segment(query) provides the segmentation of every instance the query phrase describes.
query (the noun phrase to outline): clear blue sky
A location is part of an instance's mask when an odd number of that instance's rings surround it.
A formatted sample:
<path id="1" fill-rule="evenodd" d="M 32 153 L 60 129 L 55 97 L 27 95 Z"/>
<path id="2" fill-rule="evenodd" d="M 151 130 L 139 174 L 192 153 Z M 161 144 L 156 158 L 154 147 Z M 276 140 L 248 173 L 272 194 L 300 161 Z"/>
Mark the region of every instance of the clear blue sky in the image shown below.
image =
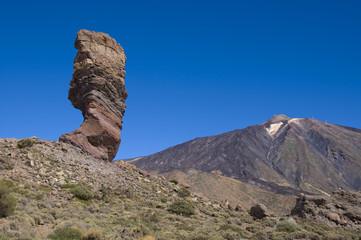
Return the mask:
<path id="1" fill-rule="evenodd" d="M 343 125 L 361 128 L 361 1 L 323 1 L 311 0 L 259 1 L 255 0 L 243 1 L 72 1 L 14 1 L 2 1 L 0 12 L 0 91 L 1 103 L 0 138 L 12 137 L 19 138 L 34 136 L 44 139 L 57 140 L 60 135 L 75 130 L 83 122 L 81 112 L 73 107 L 67 98 L 67 94 L 73 68 L 72 63 L 75 55 L 74 42 L 77 30 L 84 29 L 108 33 L 122 45 L 128 58 L 126 65 L 126 86 L 129 95 L 122 134 L 122 141 L 117 158 L 125 158 L 154 153 L 176 144 L 198 137 L 217 134 L 263 122 L 275 114 L 285 114 L 291 117 L 308 117 Z"/>

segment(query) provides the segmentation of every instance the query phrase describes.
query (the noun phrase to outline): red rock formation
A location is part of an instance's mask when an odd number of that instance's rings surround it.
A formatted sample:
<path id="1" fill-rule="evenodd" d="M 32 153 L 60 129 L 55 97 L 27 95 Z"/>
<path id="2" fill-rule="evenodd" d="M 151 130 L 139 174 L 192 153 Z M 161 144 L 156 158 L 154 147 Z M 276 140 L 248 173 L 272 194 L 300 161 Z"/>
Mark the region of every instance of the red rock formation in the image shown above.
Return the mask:
<path id="1" fill-rule="evenodd" d="M 72 102 L 74 107 L 81 110 L 84 118 L 83 124 L 76 130 L 61 136 L 59 141 L 70 143 L 81 148 L 85 151 L 102 160 L 112 161 L 117 153 L 120 142 L 120 132 L 122 128 L 122 119 L 126 107 L 125 102 L 127 95 L 124 82 L 126 57 L 123 48 L 113 39 L 107 34 L 85 30 L 79 30 L 75 43 L 75 47 L 78 51 L 74 61 L 74 66 L 73 79 L 71 80 L 68 99 Z"/>

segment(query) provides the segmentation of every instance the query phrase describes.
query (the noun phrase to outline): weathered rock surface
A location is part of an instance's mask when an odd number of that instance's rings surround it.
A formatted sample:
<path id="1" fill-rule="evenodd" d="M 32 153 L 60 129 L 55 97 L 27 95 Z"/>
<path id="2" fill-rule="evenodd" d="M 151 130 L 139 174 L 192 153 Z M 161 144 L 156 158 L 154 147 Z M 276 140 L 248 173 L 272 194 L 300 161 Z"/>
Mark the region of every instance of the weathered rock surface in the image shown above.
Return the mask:
<path id="1" fill-rule="evenodd" d="M 361 192 L 357 191 L 353 191 L 335 190 L 331 197 L 323 196 L 311 196 L 300 194 L 297 199 L 296 204 L 291 213 L 291 215 L 296 215 L 308 219 L 312 219 L 332 227 L 338 225 L 338 226 L 347 227 L 354 229 L 361 230 Z"/>
<path id="2" fill-rule="evenodd" d="M 261 204 L 257 204 L 253 206 L 252 206 L 250 210 L 250 215 L 257 219 L 261 219 L 265 217 L 269 216 L 269 215 L 268 211 L 265 205 Z"/>
<path id="3" fill-rule="evenodd" d="M 108 34 L 84 30 L 79 30 L 75 43 L 75 47 L 78 51 L 74 61 L 74 67 L 73 78 L 70 83 L 69 98 L 74 107 L 81 110 L 84 118 L 83 124 L 76 130 L 61 136 L 59 141 L 70 143 L 84 150 L 99 159 L 112 161 L 116 155 L 121 140 L 120 136 L 120 132 L 122 128 L 122 119 L 126 108 L 125 101 L 127 97 L 127 93 L 124 82 L 126 57 L 123 48 L 113 39 Z"/>

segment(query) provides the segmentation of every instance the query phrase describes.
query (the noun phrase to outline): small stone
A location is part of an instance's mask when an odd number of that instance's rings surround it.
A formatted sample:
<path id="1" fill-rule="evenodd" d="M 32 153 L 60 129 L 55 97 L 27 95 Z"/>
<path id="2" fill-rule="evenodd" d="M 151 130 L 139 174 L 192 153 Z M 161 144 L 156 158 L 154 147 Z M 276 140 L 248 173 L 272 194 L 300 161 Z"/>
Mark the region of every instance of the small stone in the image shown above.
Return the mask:
<path id="1" fill-rule="evenodd" d="M 40 176 L 44 176 L 45 174 L 45 170 L 46 169 L 43 168 L 39 169 L 39 174 Z"/>
<path id="2" fill-rule="evenodd" d="M 147 172 L 147 171 L 139 169 L 139 173 L 144 176 L 146 177 L 151 175 Z"/>
<path id="3" fill-rule="evenodd" d="M 345 226 L 343 225 L 347 225 L 347 221 L 343 219 L 342 218 L 339 222 L 339 224 Z"/>
<path id="4" fill-rule="evenodd" d="M 19 230 L 19 229 L 16 223 L 12 222 L 11 224 L 10 222 L 10 229 L 13 230 Z"/>
<path id="5" fill-rule="evenodd" d="M 339 224 L 341 219 L 340 220 L 340 216 L 336 213 L 332 212 L 328 212 L 327 214 L 327 218 L 328 218 L 332 221 L 338 224 Z"/>
<path id="6" fill-rule="evenodd" d="M 185 188 L 190 188 L 190 185 L 183 183 L 184 184 L 181 184 L 179 185 Z"/>
<path id="7" fill-rule="evenodd" d="M 291 217 L 286 220 L 286 221 L 291 224 L 297 226 L 297 223 L 294 218 Z"/>
<path id="8" fill-rule="evenodd" d="M 220 205 L 218 204 L 212 204 L 212 207 L 215 209 L 219 209 L 220 207 Z"/>
<path id="9" fill-rule="evenodd" d="M 224 208 L 228 208 L 229 202 L 227 199 L 225 200 L 221 202 L 220 201 L 220 206 Z"/>
<path id="10" fill-rule="evenodd" d="M 65 184 L 66 182 L 63 180 L 59 180 L 57 183 L 58 186 L 61 186 Z"/>
<path id="11" fill-rule="evenodd" d="M 231 204 L 229 204 L 228 207 L 229 210 L 235 210 L 235 207 Z"/>
<path id="12" fill-rule="evenodd" d="M 162 175 L 157 176 L 161 179 L 161 180 L 166 182 L 166 178 Z"/>
<path id="13" fill-rule="evenodd" d="M 243 206 L 237 205 L 236 204 L 235 211 L 241 212 L 245 212 L 245 210 L 241 207 Z"/>

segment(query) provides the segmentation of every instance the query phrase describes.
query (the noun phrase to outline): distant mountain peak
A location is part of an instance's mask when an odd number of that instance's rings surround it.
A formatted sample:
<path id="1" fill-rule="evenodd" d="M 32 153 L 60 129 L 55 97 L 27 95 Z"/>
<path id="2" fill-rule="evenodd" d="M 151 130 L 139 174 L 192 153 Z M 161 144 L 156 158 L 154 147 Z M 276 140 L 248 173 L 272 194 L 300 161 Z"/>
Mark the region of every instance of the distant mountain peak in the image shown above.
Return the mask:
<path id="1" fill-rule="evenodd" d="M 361 130 L 352 128 L 335 125 L 312 119 L 304 118 L 290 118 L 282 114 L 274 116 L 262 124 L 255 125 L 242 129 L 208 137 L 199 138 L 167 149 L 161 152 L 145 157 L 133 162 L 136 166 L 148 171 L 170 172 L 175 170 L 182 171 L 193 169 L 204 172 L 219 171 L 225 176 L 263 187 L 278 193 L 294 193 L 298 191 L 305 191 L 315 193 L 331 193 L 334 188 L 361 190 L 361 154 Z"/>
<path id="2" fill-rule="evenodd" d="M 275 115 L 270 118 L 270 119 L 263 123 L 261 124 L 263 125 L 267 125 L 271 124 L 278 123 L 285 121 L 291 120 L 292 119 L 283 114 L 279 114 L 281 115 Z"/>

